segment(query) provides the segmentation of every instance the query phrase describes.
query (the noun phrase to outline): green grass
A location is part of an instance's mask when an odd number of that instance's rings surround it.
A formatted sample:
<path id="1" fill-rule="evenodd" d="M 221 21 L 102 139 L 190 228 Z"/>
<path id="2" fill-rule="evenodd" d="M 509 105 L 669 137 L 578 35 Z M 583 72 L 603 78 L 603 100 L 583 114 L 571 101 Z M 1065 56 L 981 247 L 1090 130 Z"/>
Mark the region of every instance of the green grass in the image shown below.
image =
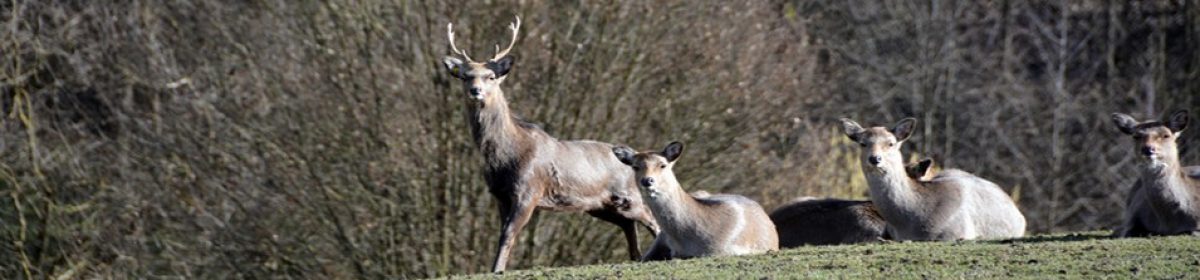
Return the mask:
<path id="1" fill-rule="evenodd" d="M 806 247 L 754 256 L 707 258 L 666 262 L 606 264 L 557 268 L 539 268 L 506 272 L 502 275 L 482 274 L 465 276 L 471 278 L 545 279 L 632 279 L 655 278 L 690 279 L 750 279 L 809 278 L 831 279 L 928 278 L 1080 278 L 1195 279 L 1200 277 L 1200 238 L 1189 236 L 1119 239 L 1110 239 L 1103 233 L 1091 233 L 1039 236 L 1012 240 L 949 242 L 907 242 L 861 245 Z"/>

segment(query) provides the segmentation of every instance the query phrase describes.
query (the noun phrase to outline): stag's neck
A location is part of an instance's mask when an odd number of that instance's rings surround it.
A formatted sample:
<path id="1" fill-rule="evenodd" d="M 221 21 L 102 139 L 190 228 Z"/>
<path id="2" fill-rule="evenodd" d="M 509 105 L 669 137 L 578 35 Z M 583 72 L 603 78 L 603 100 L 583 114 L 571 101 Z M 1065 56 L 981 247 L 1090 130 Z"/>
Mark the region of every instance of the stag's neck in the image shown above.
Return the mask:
<path id="1" fill-rule="evenodd" d="M 489 167 L 509 166 L 520 158 L 520 151 L 524 148 L 522 144 L 528 137 L 528 132 L 520 126 L 510 110 L 502 91 L 497 89 L 487 94 L 488 98 L 484 102 L 468 101 L 468 122 L 471 126 L 474 139 L 484 156 Z"/>
<path id="2" fill-rule="evenodd" d="M 1188 176 L 1183 171 L 1178 159 L 1168 159 L 1164 164 L 1153 166 L 1146 166 L 1143 171 L 1142 180 L 1150 190 L 1149 194 L 1153 195 L 1158 199 L 1177 203 L 1183 207 L 1193 206 L 1197 197 L 1196 190 L 1190 187 Z"/>
<path id="3" fill-rule="evenodd" d="M 901 164 L 898 168 L 887 168 L 885 173 L 876 173 L 872 171 L 866 171 L 868 167 L 864 167 L 870 191 L 871 200 L 881 207 L 889 208 L 903 212 L 920 212 L 919 194 L 916 189 L 921 187 L 920 183 L 913 179 L 907 176 Z M 895 211 L 886 211 L 890 213 Z"/>

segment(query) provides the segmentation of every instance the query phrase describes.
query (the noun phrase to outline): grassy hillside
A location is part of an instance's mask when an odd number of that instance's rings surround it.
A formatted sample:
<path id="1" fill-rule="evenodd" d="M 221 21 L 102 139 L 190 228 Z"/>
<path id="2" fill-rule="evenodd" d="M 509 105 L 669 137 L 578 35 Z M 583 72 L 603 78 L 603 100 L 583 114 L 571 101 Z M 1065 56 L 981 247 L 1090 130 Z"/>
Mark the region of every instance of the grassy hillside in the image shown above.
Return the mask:
<path id="1" fill-rule="evenodd" d="M 1105 277 L 1151 279 L 1200 278 L 1200 238 L 1190 236 L 1124 239 L 1108 239 L 1103 232 L 1032 237 L 1014 240 L 940 243 L 913 242 L 844 246 L 808 247 L 749 257 L 723 257 L 652 263 L 629 263 L 594 265 L 553 269 L 547 268 L 506 272 L 501 278 L 526 279 L 661 278 L 703 279 L 720 278 L 752 279 L 773 278 L 865 278 L 876 279 L 885 277 L 912 278 L 943 278 L 1078 277 L 1092 278 Z M 490 274 L 477 274 L 468 278 L 497 278 Z"/>

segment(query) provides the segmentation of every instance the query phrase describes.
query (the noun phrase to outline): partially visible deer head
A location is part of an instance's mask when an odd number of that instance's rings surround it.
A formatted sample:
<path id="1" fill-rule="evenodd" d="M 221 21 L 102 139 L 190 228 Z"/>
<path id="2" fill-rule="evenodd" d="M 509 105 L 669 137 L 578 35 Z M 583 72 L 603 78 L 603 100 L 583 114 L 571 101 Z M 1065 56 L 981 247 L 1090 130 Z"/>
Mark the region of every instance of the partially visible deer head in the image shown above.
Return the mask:
<path id="1" fill-rule="evenodd" d="M 482 62 L 476 62 L 464 51 L 456 47 L 452 23 L 447 25 L 448 39 L 452 50 L 456 55 L 461 55 L 462 59 L 451 56 L 444 57 L 443 63 L 451 75 L 463 81 L 467 92 L 472 99 L 479 101 L 484 101 L 490 93 L 498 89 L 500 85 L 513 66 L 516 57 L 508 55 L 516 41 L 521 22 L 518 16 L 515 21 L 508 26 L 512 33 L 512 38 L 508 47 L 501 51 L 496 44 L 497 53 L 489 60 Z"/>
<path id="2" fill-rule="evenodd" d="M 1168 163 L 1178 162 L 1178 149 L 1176 141 L 1181 131 L 1185 129 L 1189 122 L 1189 112 L 1185 110 L 1178 110 L 1166 116 L 1160 121 L 1139 122 L 1129 115 L 1118 113 L 1112 114 L 1112 119 L 1120 131 L 1133 137 L 1135 141 L 1135 152 L 1154 166 L 1160 167 Z"/>
<path id="3" fill-rule="evenodd" d="M 907 173 L 910 178 L 920 181 L 928 181 L 932 179 L 935 174 L 933 166 L 934 166 L 934 160 L 931 158 L 924 158 L 924 159 L 911 163 L 907 164 L 905 167 Z"/>

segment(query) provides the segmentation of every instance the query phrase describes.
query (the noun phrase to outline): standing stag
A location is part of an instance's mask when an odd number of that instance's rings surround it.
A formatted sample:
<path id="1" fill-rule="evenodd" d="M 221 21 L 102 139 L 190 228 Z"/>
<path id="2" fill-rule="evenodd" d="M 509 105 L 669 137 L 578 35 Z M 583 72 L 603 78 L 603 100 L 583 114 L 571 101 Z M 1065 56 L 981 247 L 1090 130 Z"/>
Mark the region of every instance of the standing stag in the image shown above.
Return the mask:
<path id="1" fill-rule="evenodd" d="M 1200 166 L 1182 166 L 1179 160 L 1179 153 L 1176 141 L 1189 122 L 1188 110 L 1179 110 L 1169 115 L 1161 121 L 1139 122 L 1128 115 L 1118 113 L 1112 114 L 1112 119 L 1121 132 L 1132 136 L 1135 142 L 1134 151 L 1138 154 L 1141 172 L 1126 201 L 1125 220 L 1122 227 L 1114 233 L 1120 237 L 1132 237 L 1154 235 L 1200 235 Z"/>
<path id="2" fill-rule="evenodd" d="M 662 228 L 662 232 L 656 237 L 654 244 L 647 252 L 643 260 L 673 259 L 712 256 L 756 254 L 779 249 L 778 239 L 773 223 L 759 204 L 743 196 L 723 194 L 709 194 L 705 192 L 686 193 L 676 178 L 672 170 L 683 149 L 683 144 L 673 141 L 661 152 L 650 152 L 636 153 L 629 147 L 617 147 L 612 149 L 612 154 L 623 163 L 630 166 L 635 173 L 644 199 Z"/>
<path id="3" fill-rule="evenodd" d="M 507 47 L 485 62 L 474 62 L 466 52 L 456 48 L 452 23 L 447 25 L 450 48 L 466 61 L 453 57 L 445 57 L 443 63 L 452 76 L 462 80 L 467 94 L 466 104 L 468 121 L 475 141 L 484 156 L 484 178 L 497 202 L 502 225 L 493 272 L 503 271 L 519 233 L 537 209 L 586 213 L 594 217 L 620 226 L 627 241 L 630 259 L 639 259 L 636 225 L 639 221 L 657 236 L 658 226 L 644 206 L 633 180 L 633 172 L 611 156 L 612 144 L 590 141 L 560 141 L 534 125 L 523 121 L 512 114 L 500 86 L 514 65 L 515 57 L 508 54 L 515 43 L 520 25 L 519 17 L 509 26 L 513 39 Z"/>
<path id="4" fill-rule="evenodd" d="M 1025 219 L 1009 196 L 994 183 L 960 170 L 945 170 L 926 180 L 919 180 L 910 176 L 904 165 L 900 149 L 903 142 L 911 135 L 916 120 L 907 117 L 891 129 L 880 127 L 864 128 L 852 120 L 841 119 L 844 132 L 849 138 L 860 145 L 863 150 L 861 158 L 862 169 L 868 182 L 870 197 L 887 223 L 889 232 L 895 240 L 956 240 L 982 238 L 1006 238 L 1023 236 L 1026 223 Z M 914 174 L 925 177 L 922 171 Z"/>

